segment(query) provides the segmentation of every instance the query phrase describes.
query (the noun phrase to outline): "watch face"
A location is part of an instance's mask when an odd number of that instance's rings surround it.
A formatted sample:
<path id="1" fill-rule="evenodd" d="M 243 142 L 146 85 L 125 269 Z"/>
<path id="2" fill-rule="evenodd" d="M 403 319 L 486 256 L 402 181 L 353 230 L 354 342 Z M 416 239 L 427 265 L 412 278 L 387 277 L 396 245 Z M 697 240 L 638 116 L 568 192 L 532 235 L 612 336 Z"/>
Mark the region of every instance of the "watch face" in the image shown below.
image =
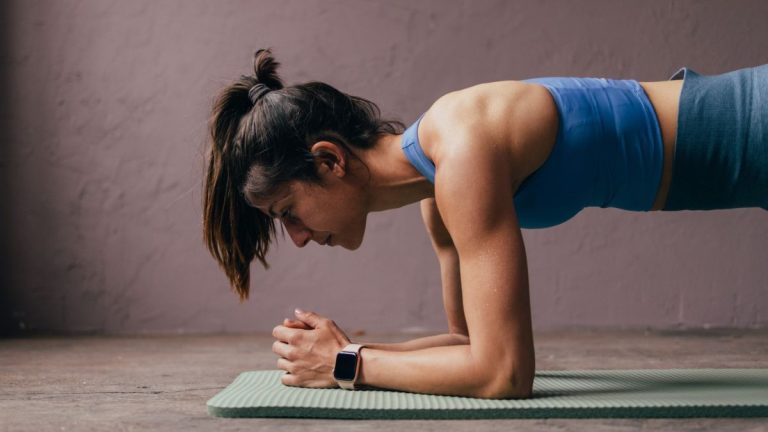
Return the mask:
<path id="1" fill-rule="evenodd" d="M 357 354 L 349 352 L 339 352 L 337 355 L 334 371 L 334 379 L 345 381 L 350 381 L 354 379 L 356 370 L 357 360 Z"/>

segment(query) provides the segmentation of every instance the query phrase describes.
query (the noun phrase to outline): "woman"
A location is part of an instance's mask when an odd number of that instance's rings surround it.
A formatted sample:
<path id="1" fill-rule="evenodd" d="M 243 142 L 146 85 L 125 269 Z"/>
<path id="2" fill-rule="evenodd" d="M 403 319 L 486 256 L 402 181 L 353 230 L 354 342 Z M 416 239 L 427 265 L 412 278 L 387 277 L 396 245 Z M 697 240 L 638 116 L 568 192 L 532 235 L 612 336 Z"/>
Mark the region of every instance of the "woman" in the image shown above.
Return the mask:
<path id="1" fill-rule="evenodd" d="M 355 384 L 413 392 L 493 398 L 527 397 L 531 394 L 535 367 L 525 250 L 520 228 L 548 227 L 564 222 L 587 206 L 612 207 L 638 211 L 752 207 L 768 207 L 768 65 L 706 78 L 684 68 L 672 81 L 648 82 L 586 78 L 546 78 L 481 84 L 441 96 L 410 128 L 398 122 L 382 120 L 375 104 L 315 81 L 285 88 L 276 73 L 278 64 L 267 49 L 256 51 L 253 76 L 245 76 L 224 90 L 215 103 L 211 124 L 212 141 L 204 194 L 205 242 L 243 300 L 248 297 L 250 261 L 255 257 L 268 269 L 265 258 L 278 218 L 299 248 L 311 242 L 354 250 L 362 243 L 368 213 L 420 202 L 423 218 L 440 262 L 449 333 L 396 344 L 365 343 L 362 351 L 329 319 L 302 310 L 273 329 L 277 366 L 287 372 L 281 382 L 292 386 L 353 388 Z M 342 368 L 351 368 L 349 377 L 337 376 Z"/>

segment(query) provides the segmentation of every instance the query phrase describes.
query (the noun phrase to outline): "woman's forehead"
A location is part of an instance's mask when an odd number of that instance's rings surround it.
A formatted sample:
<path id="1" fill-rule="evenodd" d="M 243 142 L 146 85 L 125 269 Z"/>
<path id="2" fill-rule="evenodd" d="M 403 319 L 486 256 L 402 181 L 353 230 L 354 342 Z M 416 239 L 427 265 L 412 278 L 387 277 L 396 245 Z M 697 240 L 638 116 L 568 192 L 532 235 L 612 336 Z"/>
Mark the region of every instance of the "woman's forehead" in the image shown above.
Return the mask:
<path id="1" fill-rule="evenodd" d="M 275 210 L 280 206 L 281 202 L 290 197 L 291 193 L 290 188 L 284 188 L 275 193 L 268 196 L 261 195 L 257 195 L 247 192 L 245 193 L 246 199 L 250 205 L 257 208 L 269 216 L 269 209 Z"/>

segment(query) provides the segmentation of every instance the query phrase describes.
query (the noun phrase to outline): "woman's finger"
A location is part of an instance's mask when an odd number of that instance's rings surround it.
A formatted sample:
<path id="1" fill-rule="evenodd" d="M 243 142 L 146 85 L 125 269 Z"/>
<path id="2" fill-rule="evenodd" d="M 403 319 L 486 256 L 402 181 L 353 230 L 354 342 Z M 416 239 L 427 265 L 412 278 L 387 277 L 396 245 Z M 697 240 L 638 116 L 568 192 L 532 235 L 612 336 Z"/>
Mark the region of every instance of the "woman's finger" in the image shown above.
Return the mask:
<path id="1" fill-rule="evenodd" d="M 296 340 L 297 337 L 300 337 L 299 333 L 302 332 L 302 329 L 296 329 L 281 325 L 279 325 L 274 328 L 272 332 L 272 336 L 279 340 L 287 343 L 291 343 Z"/>
<path id="2" fill-rule="evenodd" d="M 280 357 L 290 360 L 294 360 L 294 348 L 290 345 L 286 343 L 279 341 L 275 341 L 272 346 L 272 351 Z"/>
<path id="3" fill-rule="evenodd" d="M 312 328 L 316 328 L 325 318 L 314 312 L 308 311 L 304 311 L 297 308 L 295 312 L 296 317 L 303 322 L 308 325 Z"/>
<path id="4" fill-rule="evenodd" d="M 283 385 L 290 386 L 299 386 L 299 382 L 296 376 L 292 374 L 285 374 L 281 376 L 281 382 Z"/>
<path id="5" fill-rule="evenodd" d="M 294 371 L 294 364 L 285 358 L 280 357 L 277 361 L 277 367 L 289 373 L 293 373 Z"/>
<path id="6" fill-rule="evenodd" d="M 302 322 L 302 321 L 285 318 L 283 322 L 283 325 L 287 327 L 302 329 L 307 330 L 311 330 L 312 328 L 306 324 Z"/>

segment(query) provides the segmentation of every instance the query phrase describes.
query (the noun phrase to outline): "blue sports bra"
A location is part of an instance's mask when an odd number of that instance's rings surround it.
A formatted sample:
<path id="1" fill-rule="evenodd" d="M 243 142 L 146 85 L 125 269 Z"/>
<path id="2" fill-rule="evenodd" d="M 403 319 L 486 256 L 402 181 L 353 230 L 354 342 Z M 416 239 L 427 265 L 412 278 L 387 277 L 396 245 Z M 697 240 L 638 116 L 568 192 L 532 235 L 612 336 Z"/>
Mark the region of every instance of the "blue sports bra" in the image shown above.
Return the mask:
<path id="1" fill-rule="evenodd" d="M 663 165 L 663 144 L 656 114 L 646 94 L 637 81 L 588 78 L 549 77 L 528 79 L 524 81 L 542 85 L 549 90 L 557 106 L 559 125 L 555 144 L 547 160 L 521 183 L 513 198 L 521 228 L 542 228 L 554 226 L 569 220 L 585 207 L 610 207 L 635 211 L 647 211 L 651 209 L 660 183 Z M 417 130 L 423 114 L 403 133 L 402 149 L 409 160 L 418 171 L 433 183 L 435 182 L 435 165 L 427 158 L 419 144 Z"/>

